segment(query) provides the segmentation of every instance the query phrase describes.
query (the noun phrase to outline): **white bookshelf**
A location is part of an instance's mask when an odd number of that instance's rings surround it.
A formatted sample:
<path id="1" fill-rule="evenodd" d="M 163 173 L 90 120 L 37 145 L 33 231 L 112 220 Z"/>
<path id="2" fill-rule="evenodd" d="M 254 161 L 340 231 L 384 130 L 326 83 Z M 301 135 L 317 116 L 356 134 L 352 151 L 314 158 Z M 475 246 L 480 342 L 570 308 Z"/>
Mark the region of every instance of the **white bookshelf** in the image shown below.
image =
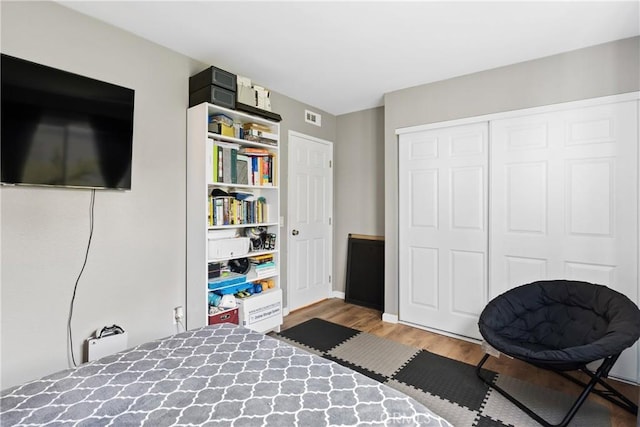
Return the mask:
<path id="1" fill-rule="evenodd" d="M 187 297 L 186 328 L 191 329 L 207 325 L 209 317 L 208 302 L 208 262 L 227 262 L 234 259 L 267 254 L 272 255 L 276 265 L 275 273 L 257 279 L 253 270 L 247 273 L 247 281 L 269 279 L 274 281 L 276 287 L 238 301 L 241 324 L 261 332 L 278 329 L 282 322 L 282 293 L 280 287 L 280 232 L 279 228 L 280 202 L 278 169 L 280 124 L 257 116 L 228 109 L 211 104 L 204 103 L 187 109 L 187 202 L 187 218 L 186 267 Z M 272 161 L 271 181 L 262 185 L 258 183 L 241 184 L 229 182 L 217 182 L 212 169 L 211 144 L 208 140 L 237 144 L 241 147 L 266 148 Z M 252 193 L 255 199 L 261 197 L 266 200 L 266 216 L 261 223 L 256 221 L 213 225 L 208 219 L 209 209 L 208 197 L 216 187 L 228 193 L 235 191 Z M 268 233 L 276 235 L 274 247 L 269 249 L 251 247 L 249 254 L 231 255 L 220 258 L 209 256 L 209 235 L 220 232 L 244 236 L 247 229 L 260 227 Z M 220 112 L 238 124 L 253 123 L 268 127 L 269 133 L 279 136 L 276 145 L 262 143 L 209 132 L 209 117 Z"/>

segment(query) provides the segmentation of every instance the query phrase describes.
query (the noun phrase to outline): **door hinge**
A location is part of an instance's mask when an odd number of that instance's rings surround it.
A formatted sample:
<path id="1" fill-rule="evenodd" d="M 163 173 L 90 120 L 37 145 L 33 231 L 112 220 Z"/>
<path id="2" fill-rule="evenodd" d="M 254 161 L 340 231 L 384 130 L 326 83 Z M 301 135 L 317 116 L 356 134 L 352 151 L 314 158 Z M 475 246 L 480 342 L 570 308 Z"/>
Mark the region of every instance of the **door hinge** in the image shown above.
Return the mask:
<path id="1" fill-rule="evenodd" d="M 329 217 L 329 225 L 332 225 L 332 219 L 333 218 Z"/>
<path id="2" fill-rule="evenodd" d="M 332 160 L 329 160 L 329 168 L 332 168 Z"/>
<path id="3" fill-rule="evenodd" d="M 330 274 L 329 277 L 329 283 L 331 283 L 331 279 L 332 279 Z"/>

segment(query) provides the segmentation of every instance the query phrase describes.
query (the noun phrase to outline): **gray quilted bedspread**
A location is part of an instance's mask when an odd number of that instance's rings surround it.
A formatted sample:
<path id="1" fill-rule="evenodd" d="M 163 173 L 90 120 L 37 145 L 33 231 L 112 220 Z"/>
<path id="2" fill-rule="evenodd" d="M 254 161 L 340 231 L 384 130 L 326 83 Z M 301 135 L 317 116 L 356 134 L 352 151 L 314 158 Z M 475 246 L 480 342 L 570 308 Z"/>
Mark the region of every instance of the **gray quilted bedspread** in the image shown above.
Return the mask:
<path id="1" fill-rule="evenodd" d="M 1 426 L 184 426 L 188 425 L 225 426 L 257 426 L 394 425 L 447 426 L 451 425 L 410 397 L 349 369 L 262 334 L 232 324 L 221 324 L 185 332 L 163 339 L 143 344 L 135 348 L 4 391 L 0 401 L 0 422 Z"/>

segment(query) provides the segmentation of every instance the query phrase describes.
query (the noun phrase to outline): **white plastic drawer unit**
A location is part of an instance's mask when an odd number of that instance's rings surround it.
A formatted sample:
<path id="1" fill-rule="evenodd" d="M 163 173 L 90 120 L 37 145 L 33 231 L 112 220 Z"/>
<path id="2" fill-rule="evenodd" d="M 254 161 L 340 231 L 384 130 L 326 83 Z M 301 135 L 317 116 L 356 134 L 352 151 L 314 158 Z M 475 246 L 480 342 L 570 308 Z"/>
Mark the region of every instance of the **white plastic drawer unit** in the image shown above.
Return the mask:
<path id="1" fill-rule="evenodd" d="M 268 290 L 245 299 L 236 298 L 238 304 L 240 325 L 259 332 L 265 332 L 274 330 L 280 326 L 283 322 L 282 311 L 282 290 L 279 288 Z"/>

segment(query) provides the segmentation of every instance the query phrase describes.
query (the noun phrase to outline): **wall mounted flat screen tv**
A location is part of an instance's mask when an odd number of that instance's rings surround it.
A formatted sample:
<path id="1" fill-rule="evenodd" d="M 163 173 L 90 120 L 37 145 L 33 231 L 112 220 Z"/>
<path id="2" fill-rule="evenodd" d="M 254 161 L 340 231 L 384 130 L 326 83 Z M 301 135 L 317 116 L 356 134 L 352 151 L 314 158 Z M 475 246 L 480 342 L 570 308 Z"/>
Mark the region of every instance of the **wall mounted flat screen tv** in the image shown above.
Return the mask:
<path id="1" fill-rule="evenodd" d="M 1 183 L 8 184 L 117 189 L 131 189 L 134 90 L 2 54 L 0 72 L 1 84 L 0 153 Z"/>

